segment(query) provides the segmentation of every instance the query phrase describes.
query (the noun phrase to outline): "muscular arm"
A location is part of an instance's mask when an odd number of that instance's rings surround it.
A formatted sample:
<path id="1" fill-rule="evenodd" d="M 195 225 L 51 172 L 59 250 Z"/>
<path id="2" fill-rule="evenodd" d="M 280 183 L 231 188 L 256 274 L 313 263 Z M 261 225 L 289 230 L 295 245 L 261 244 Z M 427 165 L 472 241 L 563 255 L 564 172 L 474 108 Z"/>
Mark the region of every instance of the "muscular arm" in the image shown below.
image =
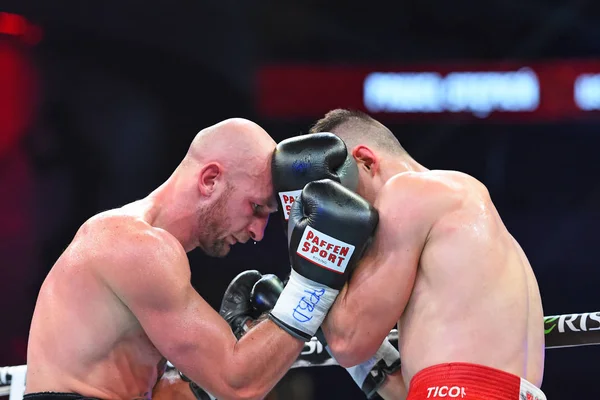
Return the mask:
<path id="1" fill-rule="evenodd" d="M 416 197 L 423 189 L 417 179 L 408 175 L 388 182 L 381 191 L 375 204 L 380 214 L 380 220 L 374 241 L 351 278 L 338 297 L 323 325 L 323 330 L 335 358 L 342 365 L 347 367 L 361 363 L 373 355 L 389 332 L 396 324 L 408 303 L 414 284 L 419 259 L 430 229 L 432 218 L 426 213 L 429 206 Z"/>
<path id="2" fill-rule="evenodd" d="M 106 277 L 106 281 L 116 294 L 129 308 L 137 318 L 151 341 L 163 355 L 192 380 L 220 399 L 245 399 L 262 398 L 283 376 L 303 348 L 303 342 L 290 336 L 270 321 L 262 322 L 238 342 L 227 323 L 202 299 L 191 285 L 189 265 L 184 250 L 165 233 L 151 231 L 138 234 L 131 240 L 134 245 L 122 252 L 122 259 L 117 263 L 112 263 L 117 269 Z"/>

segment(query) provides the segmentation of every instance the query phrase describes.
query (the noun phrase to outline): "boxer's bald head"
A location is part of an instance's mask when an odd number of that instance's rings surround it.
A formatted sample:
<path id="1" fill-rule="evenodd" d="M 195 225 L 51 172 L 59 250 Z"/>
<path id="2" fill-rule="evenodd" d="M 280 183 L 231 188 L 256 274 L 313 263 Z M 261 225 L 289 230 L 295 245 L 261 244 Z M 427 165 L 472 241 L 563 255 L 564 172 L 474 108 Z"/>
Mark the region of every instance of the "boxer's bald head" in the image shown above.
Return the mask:
<path id="1" fill-rule="evenodd" d="M 276 144 L 264 129 L 254 122 L 241 118 L 231 118 L 201 130 L 194 138 L 182 163 L 184 165 L 203 165 L 209 163 L 218 163 L 226 169 L 227 173 L 235 176 L 258 175 L 265 171 L 271 156 Z"/>
<path id="2" fill-rule="evenodd" d="M 416 162 L 405 150 L 391 131 L 378 121 L 363 112 L 343 109 L 336 109 L 329 112 L 310 129 L 310 133 L 325 132 L 333 133 L 342 139 L 359 166 L 359 185 L 357 192 L 368 200 L 373 201 L 380 187 L 392 176 L 400 172 L 411 170 L 422 170 L 426 169 Z"/>
<path id="3" fill-rule="evenodd" d="M 167 181 L 162 203 L 169 205 L 169 220 L 179 219 L 178 229 L 185 231 L 180 236 L 186 250 L 200 246 L 208 255 L 223 256 L 227 254 L 231 245 L 251 239 L 257 241 L 261 240 L 270 213 L 276 211 L 276 202 L 274 198 L 270 169 L 271 157 L 276 144 L 266 131 L 254 122 L 240 118 L 232 118 L 201 130 L 194 138 L 184 158 L 170 179 Z"/>

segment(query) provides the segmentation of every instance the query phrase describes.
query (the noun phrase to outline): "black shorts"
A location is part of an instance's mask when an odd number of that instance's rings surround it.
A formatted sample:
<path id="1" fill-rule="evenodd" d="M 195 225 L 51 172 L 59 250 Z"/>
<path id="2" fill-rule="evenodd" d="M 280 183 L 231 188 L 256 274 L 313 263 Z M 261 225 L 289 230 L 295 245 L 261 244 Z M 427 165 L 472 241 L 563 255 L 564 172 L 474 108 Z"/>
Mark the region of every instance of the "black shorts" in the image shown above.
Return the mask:
<path id="1" fill-rule="evenodd" d="M 38 393 L 31 393 L 23 395 L 23 400 L 101 400 L 97 398 L 86 397 L 76 393 L 47 392 L 40 392 Z"/>

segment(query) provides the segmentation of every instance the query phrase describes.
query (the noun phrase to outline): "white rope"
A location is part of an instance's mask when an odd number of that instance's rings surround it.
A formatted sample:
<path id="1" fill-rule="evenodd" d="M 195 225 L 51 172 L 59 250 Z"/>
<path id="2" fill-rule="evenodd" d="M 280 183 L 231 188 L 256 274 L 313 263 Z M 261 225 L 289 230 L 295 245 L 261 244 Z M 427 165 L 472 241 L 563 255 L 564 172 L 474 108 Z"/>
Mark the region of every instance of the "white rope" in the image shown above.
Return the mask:
<path id="1" fill-rule="evenodd" d="M 8 385 L 10 386 L 0 387 L 0 396 L 9 396 L 9 400 L 22 400 L 25 389 L 25 379 L 27 367 L 26 365 L 19 365 L 21 366 L 7 367 L 0 368 L 0 384 Z"/>
<path id="2" fill-rule="evenodd" d="M 587 312 L 589 313 L 567 314 L 544 317 L 546 349 L 576 347 L 594 345 L 600 345 L 600 312 Z M 22 400 L 25 385 L 26 365 L 8 367 L 0 367 L 0 397 L 10 395 L 10 400 Z M 323 347 L 315 337 L 306 342 L 304 349 L 291 368 L 338 365 L 336 360 L 323 351 Z M 388 340 L 396 346 L 398 339 L 398 332 L 394 328 L 388 336 Z"/>
<path id="3" fill-rule="evenodd" d="M 10 383 L 10 378 L 9 380 L 10 375 L 10 371 L 12 367 L 4 367 L 0 368 L 0 385 L 6 385 Z"/>

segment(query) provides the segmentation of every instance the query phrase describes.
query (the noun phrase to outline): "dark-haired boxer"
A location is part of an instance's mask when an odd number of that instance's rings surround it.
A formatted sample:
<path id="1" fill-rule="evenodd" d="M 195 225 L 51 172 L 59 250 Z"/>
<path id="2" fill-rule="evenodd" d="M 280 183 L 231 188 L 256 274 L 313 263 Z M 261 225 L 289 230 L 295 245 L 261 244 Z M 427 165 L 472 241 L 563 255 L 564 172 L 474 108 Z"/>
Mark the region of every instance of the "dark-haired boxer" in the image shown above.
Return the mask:
<path id="1" fill-rule="evenodd" d="M 310 134 L 293 138 L 279 144 L 274 157 L 274 186 L 281 200 L 295 198 L 293 183 L 309 174 L 320 180 L 324 169 L 326 177 L 343 182 L 336 173 L 349 156 L 357 165 L 356 191 L 379 211 L 380 221 L 373 241 L 329 313 L 322 328 L 333 355 L 342 366 L 350 367 L 363 362 L 375 353 L 392 328 L 398 327 L 401 370 L 389 377 L 401 385 L 383 387 L 381 393 L 387 398 L 430 399 L 447 398 L 499 400 L 515 400 L 523 398 L 546 399 L 540 389 L 544 367 L 544 334 L 542 305 L 536 279 L 523 250 L 507 230 L 496 210 L 484 185 L 469 175 L 453 171 L 429 170 L 413 159 L 385 126 L 364 113 L 339 109 L 330 112 L 313 126 Z M 299 243 L 298 248 L 290 248 L 290 254 L 302 252 L 309 246 L 308 252 L 333 258 L 341 255 L 328 246 L 329 241 L 312 239 Z M 334 136 L 344 141 L 348 153 L 340 152 Z M 313 162 L 322 159 L 327 155 L 328 162 Z M 334 135 L 318 134 L 331 131 Z"/>

